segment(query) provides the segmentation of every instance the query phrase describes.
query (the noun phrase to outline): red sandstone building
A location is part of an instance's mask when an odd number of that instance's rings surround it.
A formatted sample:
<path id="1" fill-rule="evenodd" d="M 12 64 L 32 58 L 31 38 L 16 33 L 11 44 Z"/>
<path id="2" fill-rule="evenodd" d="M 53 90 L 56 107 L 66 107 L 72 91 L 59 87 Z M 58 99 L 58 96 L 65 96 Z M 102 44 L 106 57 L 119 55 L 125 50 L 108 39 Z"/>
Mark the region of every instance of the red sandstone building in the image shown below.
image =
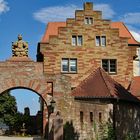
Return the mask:
<path id="1" fill-rule="evenodd" d="M 44 36 L 38 46 L 37 60 L 43 62 L 44 72 L 49 78 L 47 79 L 54 82 L 56 78 L 60 78 L 61 84 L 58 89 L 58 83 L 55 82 L 54 86 L 55 90 L 52 94 L 57 102 L 57 108 L 61 113 L 64 120 L 64 124 L 69 124 L 73 126 L 75 131 L 74 130 L 75 137 L 80 140 L 93 140 L 98 138 L 101 139 L 107 134 L 103 132 L 107 123 L 111 123 L 116 133 L 117 140 L 124 140 L 129 133 L 133 133 L 136 137 L 140 136 L 140 130 L 138 129 L 140 125 L 139 121 L 140 117 L 139 101 L 136 95 L 139 88 L 135 88 L 135 84 L 131 83 L 133 76 L 133 61 L 136 55 L 136 50 L 140 45 L 133 37 L 125 25 L 121 22 L 111 22 L 110 20 L 102 19 L 102 13 L 99 11 L 94 11 L 93 4 L 91 3 L 84 3 L 84 10 L 76 10 L 75 14 L 75 18 L 69 18 L 64 22 L 52 22 L 48 23 Z M 134 82 L 138 79 L 134 78 Z M 55 92 L 57 88 L 59 92 Z"/>

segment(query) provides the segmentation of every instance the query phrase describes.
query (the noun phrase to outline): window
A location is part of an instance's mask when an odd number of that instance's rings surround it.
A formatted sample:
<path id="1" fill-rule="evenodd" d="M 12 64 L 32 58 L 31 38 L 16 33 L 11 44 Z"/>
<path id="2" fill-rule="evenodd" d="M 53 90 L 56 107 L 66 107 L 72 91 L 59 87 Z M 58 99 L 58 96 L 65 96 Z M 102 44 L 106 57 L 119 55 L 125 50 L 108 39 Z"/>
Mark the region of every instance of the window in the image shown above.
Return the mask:
<path id="1" fill-rule="evenodd" d="M 101 39 L 101 46 L 106 46 L 106 36 L 102 36 Z"/>
<path id="2" fill-rule="evenodd" d="M 106 46 L 106 36 L 96 36 L 96 46 Z"/>
<path id="3" fill-rule="evenodd" d="M 76 73 L 77 71 L 77 59 L 73 58 L 63 58 L 61 64 L 61 71 L 64 72 L 69 72 Z"/>
<path id="4" fill-rule="evenodd" d="M 102 122 L 102 114 L 103 113 L 99 112 L 99 122 Z"/>
<path id="5" fill-rule="evenodd" d="M 93 122 L 93 112 L 90 112 L 90 122 Z"/>
<path id="6" fill-rule="evenodd" d="M 85 24 L 93 24 L 93 18 L 87 17 L 85 17 Z"/>
<path id="7" fill-rule="evenodd" d="M 83 119 L 84 115 L 82 111 L 80 111 L 80 122 L 83 123 Z"/>
<path id="8" fill-rule="evenodd" d="M 77 41 L 78 39 L 78 41 L 77 45 L 80 46 L 82 46 L 82 36 L 78 36 Z"/>
<path id="9" fill-rule="evenodd" d="M 100 41 L 101 43 L 100 39 L 100 36 L 96 36 L 96 46 L 100 46 Z"/>
<path id="10" fill-rule="evenodd" d="M 72 46 L 82 46 L 83 42 L 83 37 L 80 35 L 77 36 L 73 35 L 72 38 Z"/>
<path id="11" fill-rule="evenodd" d="M 69 60 L 67 59 L 62 59 L 62 71 L 64 72 L 68 72 L 69 70 Z"/>
<path id="12" fill-rule="evenodd" d="M 103 59 L 102 62 L 102 67 L 106 72 L 111 73 L 116 73 L 117 69 L 116 71 L 116 59 Z"/>
<path id="13" fill-rule="evenodd" d="M 76 36 L 72 36 L 72 45 L 75 46 L 76 46 L 77 42 L 77 38 L 76 40 L 77 37 Z"/>

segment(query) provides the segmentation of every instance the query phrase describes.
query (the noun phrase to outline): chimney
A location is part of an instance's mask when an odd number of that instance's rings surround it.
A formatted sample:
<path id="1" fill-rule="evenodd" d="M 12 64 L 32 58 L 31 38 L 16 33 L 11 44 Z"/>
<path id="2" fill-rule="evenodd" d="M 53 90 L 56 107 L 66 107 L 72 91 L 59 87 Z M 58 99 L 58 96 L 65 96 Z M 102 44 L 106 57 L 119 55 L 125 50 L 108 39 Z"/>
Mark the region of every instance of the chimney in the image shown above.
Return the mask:
<path id="1" fill-rule="evenodd" d="M 84 4 L 84 8 L 85 12 L 87 10 L 93 10 L 93 3 L 91 2 L 85 2 Z"/>

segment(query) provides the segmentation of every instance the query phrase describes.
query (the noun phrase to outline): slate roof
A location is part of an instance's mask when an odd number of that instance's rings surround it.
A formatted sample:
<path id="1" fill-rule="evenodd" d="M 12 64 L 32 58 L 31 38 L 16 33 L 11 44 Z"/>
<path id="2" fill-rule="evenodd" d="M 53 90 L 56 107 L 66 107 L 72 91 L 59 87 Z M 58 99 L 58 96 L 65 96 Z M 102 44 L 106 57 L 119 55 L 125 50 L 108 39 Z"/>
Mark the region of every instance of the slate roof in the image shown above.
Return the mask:
<path id="1" fill-rule="evenodd" d="M 137 45 L 139 44 L 140 46 L 140 43 L 136 41 L 125 25 L 121 22 L 111 22 L 111 28 L 115 28 L 119 29 L 119 36 L 121 37 L 125 37 L 129 38 L 128 40 L 128 44 L 133 44 Z M 49 42 L 49 36 L 54 35 L 58 35 L 58 28 L 61 27 L 66 27 L 66 22 L 49 22 L 46 29 L 45 33 L 41 41 L 41 42 L 46 43 L 44 42 Z"/>
<path id="2" fill-rule="evenodd" d="M 94 71 L 84 80 L 73 90 L 71 95 L 75 97 L 76 98 L 85 98 L 89 99 L 98 98 L 113 99 L 124 100 L 128 101 L 139 102 L 139 100 L 131 94 L 121 85 L 109 76 L 103 69 L 99 68 L 98 68 Z"/>

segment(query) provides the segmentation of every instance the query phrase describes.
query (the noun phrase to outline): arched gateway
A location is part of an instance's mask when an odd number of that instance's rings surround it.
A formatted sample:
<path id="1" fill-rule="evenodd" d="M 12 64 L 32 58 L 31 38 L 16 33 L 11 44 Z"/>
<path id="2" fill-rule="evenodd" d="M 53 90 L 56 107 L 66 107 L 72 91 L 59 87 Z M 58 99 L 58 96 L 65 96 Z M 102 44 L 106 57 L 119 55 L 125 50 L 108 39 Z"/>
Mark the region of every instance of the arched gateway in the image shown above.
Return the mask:
<path id="1" fill-rule="evenodd" d="M 21 88 L 23 88 L 31 90 L 37 93 L 44 101 L 47 106 L 48 103 L 48 97 L 52 97 L 51 96 L 47 94 L 53 89 L 51 89 L 49 81 L 47 81 L 44 75 L 43 70 L 43 63 L 39 62 L 35 62 L 28 58 L 28 45 L 26 42 L 22 41 L 22 37 L 20 34 L 18 37 L 18 41 L 17 41 L 14 43 L 12 43 L 12 53 L 13 53 L 11 58 L 3 62 L 0 62 L 0 94 L 7 90 Z M 43 125 L 43 133 L 44 131 L 47 120 L 46 114 L 47 112 L 47 108 L 48 107 L 44 108 Z"/>

